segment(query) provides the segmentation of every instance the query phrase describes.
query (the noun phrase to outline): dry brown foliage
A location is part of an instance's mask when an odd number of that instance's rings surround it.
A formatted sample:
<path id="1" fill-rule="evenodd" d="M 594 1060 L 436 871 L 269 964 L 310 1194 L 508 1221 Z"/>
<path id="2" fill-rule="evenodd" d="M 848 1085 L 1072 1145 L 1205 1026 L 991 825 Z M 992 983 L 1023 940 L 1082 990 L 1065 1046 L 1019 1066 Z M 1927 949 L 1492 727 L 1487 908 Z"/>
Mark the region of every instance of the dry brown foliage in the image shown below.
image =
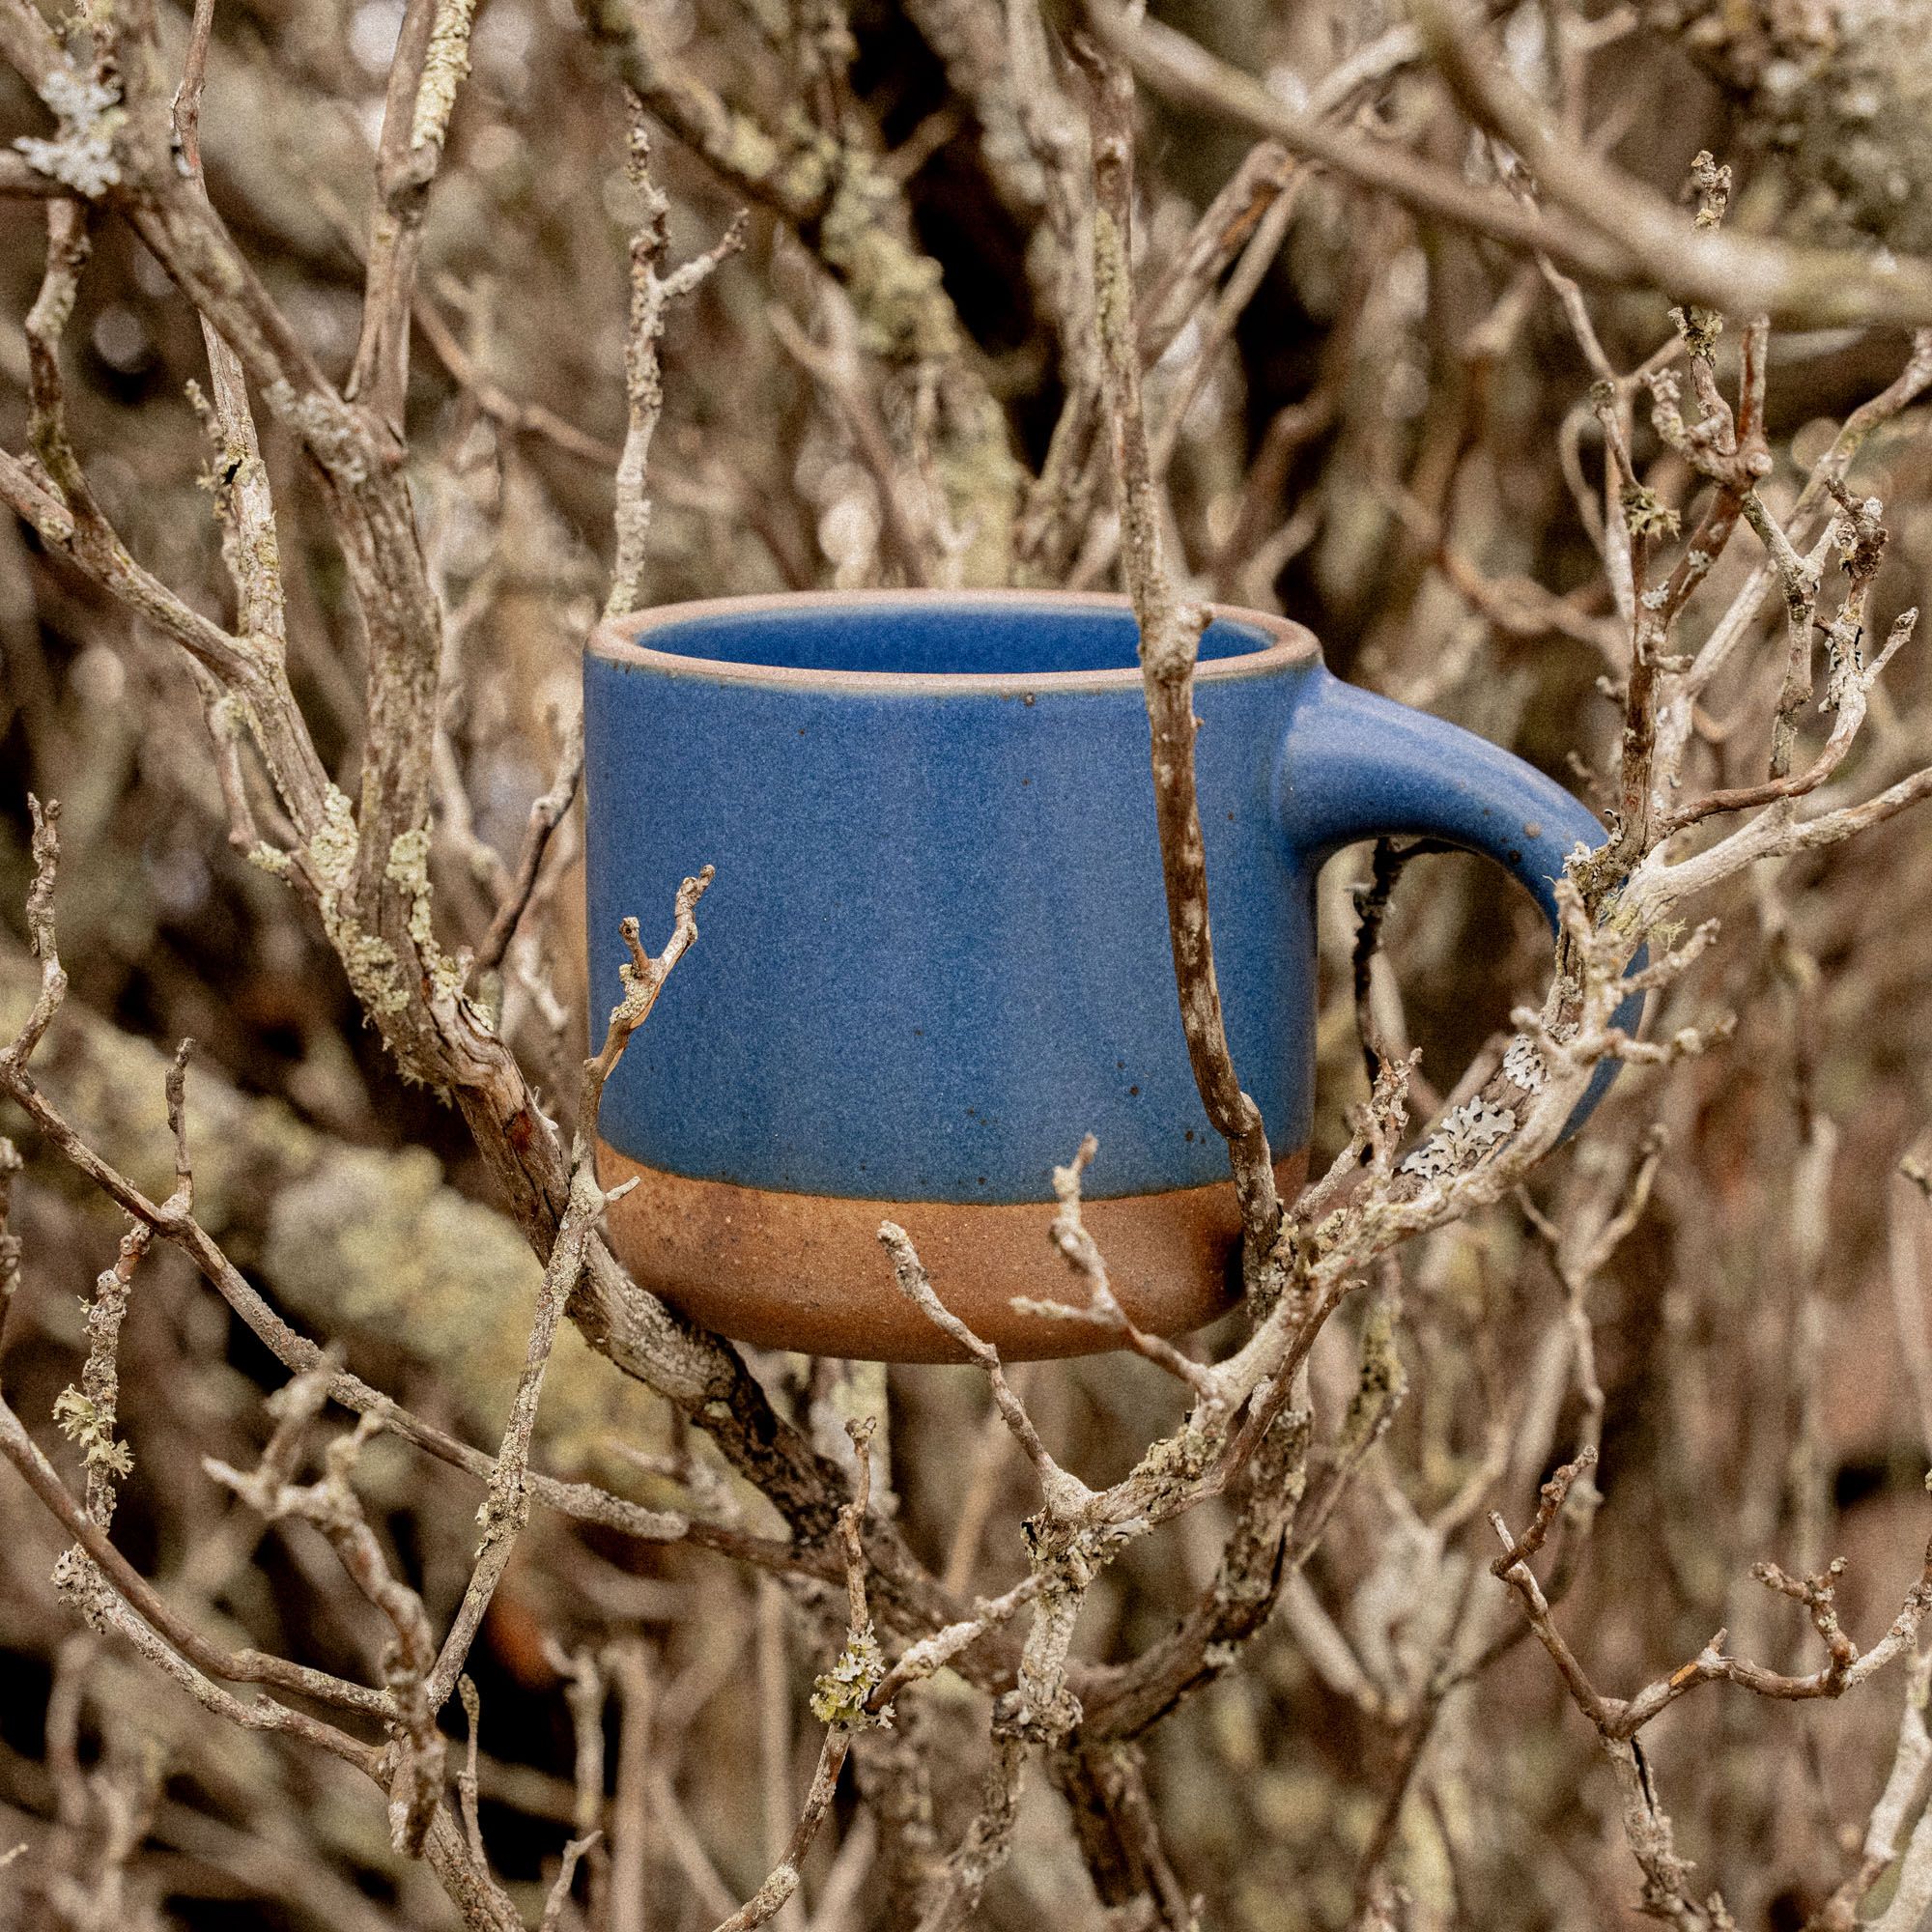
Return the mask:
<path id="1" fill-rule="evenodd" d="M 316 7 L 0 0 L 0 1927 L 1154 1927 L 1918 1926 L 1932 1908 L 1932 1501 L 1926 844 L 1909 809 L 1932 789 L 1932 696 L 1913 630 L 1932 554 L 1923 7 L 1350 1 L 1123 9 L 1108 1 L 365 0 Z M 611 1256 L 589 1148 L 604 1082 L 696 932 L 708 872 L 629 923 L 633 996 L 584 1031 L 576 660 L 597 615 L 738 590 L 997 582 L 1125 588 L 1139 615 L 1180 1009 L 1208 1120 L 1227 1140 L 1248 1229 L 1246 1307 L 1179 1349 L 1135 1332 L 1084 1363 L 1010 1368 L 956 1322 L 907 1229 L 885 1226 L 878 1266 L 975 1358 L 953 1370 L 753 1355 L 684 1322 Z M 1325 874 L 1318 1182 L 1289 1203 L 1220 1027 L 1186 746 L 1201 598 L 1293 611 L 1349 677 L 1459 720 L 1568 778 L 1612 828 L 1564 886 L 1561 945 L 1472 861 L 1385 845 Z M 1041 1295 L 1117 1317 L 1080 1214 L 1082 1122 L 1041 1230 Z M 1556 1136 L 1604 1060 L 1630 1064 L 1582 1137 Z M 1614 1025 L 1629 974 L 1656 990 L 1642 1039 Z"/>

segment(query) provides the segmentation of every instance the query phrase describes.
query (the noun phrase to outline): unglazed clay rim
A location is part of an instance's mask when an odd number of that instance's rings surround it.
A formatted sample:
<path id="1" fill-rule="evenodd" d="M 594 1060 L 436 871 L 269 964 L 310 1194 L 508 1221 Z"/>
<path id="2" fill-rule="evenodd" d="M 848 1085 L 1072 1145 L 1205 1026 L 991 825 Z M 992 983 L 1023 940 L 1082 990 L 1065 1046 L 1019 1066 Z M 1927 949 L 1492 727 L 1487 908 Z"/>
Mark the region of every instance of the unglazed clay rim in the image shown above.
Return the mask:
<path id="1" fill-rule="evenodd" d="M 607 620 L 592 632 L 585 649 L 593 655 L 670 675 L 730 681 L 794 691 L 846 692 L 873 696 L 899 695 L 1028 695 L 1038 692 L 1104 692 L 1139 689 L 1143 680 L 1138 665 L 1113 669 L 1029 673 L 831 670 L 763 666 L 652 649 L 639 640 L 651 633 L 684 622 L 768 612 L 799 612 L 903 606 L 974 611 L 1002 607 L 1105 610 L 1132 614 L 1131 600 L 1119 593 L 1007 589 L 961 591 L 892 590 L 772 593 L 684 602 Z M 1196 682 L 1256 676 L 1293 664 L 1321 663 L 1320 643 L 1310 630 L 1289 619 L 1232 606 L 1209 604 L 1210 618 L 1242 624 L 1267 633 L 1274 640 L 1264 647 L 1197 664 Z"/>

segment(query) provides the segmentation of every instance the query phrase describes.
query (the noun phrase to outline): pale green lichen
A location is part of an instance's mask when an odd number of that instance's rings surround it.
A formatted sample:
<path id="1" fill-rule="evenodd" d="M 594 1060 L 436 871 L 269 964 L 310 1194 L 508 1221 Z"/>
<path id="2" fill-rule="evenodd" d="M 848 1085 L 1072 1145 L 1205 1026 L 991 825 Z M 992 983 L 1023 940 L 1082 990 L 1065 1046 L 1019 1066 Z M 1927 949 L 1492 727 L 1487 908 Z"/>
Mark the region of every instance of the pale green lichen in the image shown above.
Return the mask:
<path id="1" fill-rule="evenodd" d="M 114 1433 L 115 1416 L 78 1389 L 71 1385 L 63 1389 L 53 1405 L 53 1419 L 63 1435 L 80 1447 L 87 1466 L 124 1477 L 133 1468 L 133 1458 L 126 1443 L 117 1439 Z"/>
<path id="2" fill-rule="evenodd" d="M 1725 325 L 1725 318 L 1719 311 L 1692 304 L 1688 306 L 1672 306 L 1669 315 L 1688 350 L 1692 355 L 1708 361 L 1714 354 L 1716 346 Z"/>
<path id="3" fill-rule="evenodd" d="M 448 1185 L 441 1164 L 426 1150 L 381 1151 L 331 1146 L 314 1172 L 280 1185 L 269 1208 L 261 1254 L 263 1267 L 288 1306 L 331 1333 L 349 1332 L 380 1339 L 437 1365 L 464 1406 L 496 1438 L 524 1365 L 530 1319 L 540 1290 L 541 1266 L 511 1222 Z M 559 1327 L 538 1411 L 537 1436 L 552 1466 L 584 1467 L 610 1435 L 637 1445 L 655 1442 L 663 1427 L 663 1404 L 638 1384 L 609 1374 L 573 1326 Z"/>
<path id="4" fill-rule="evenodd" d="M 428 866 L 431 838 L 426 828 L 416 828 L 393 838 L 384 870 L 386 879 L 407 891 L 412 899 L 409 932 L 420 947 L 433 948 L 435 944 L 429 910 L 430 887 Z"/>
<path id="5" fill-rule="evenodd" d="M 718 128 L 717 167 L 727 178 L 749 181 L 771 180 L 784 204 L 808 204 L 825 191 L 826 167 L 824 154 L 808 147 L 787 154 L 762 126 L 745 115 L 727 109 Z"/>
<path id="6" fill-rule="evenodd" d="M 821 253 L 846 283 L 867 347 L 893 360 L 951 360 L 961 349 L 960 331 L 936 261 L 921 253 L 894 230 L 894 215 L 900 192 L 897 183 L 866 157 L 846 152 L 818 231 Z"/>
<path id="7" fill-rule="evenodd" d="M 430 834 L 426 828 L 417 828 L 397 836 L 391 842 L 384 877 L 412 895 L 408 929 L 423 969 L 431 983 L 431 998 L 436 1001 L 454 1000 L 463 991 L 463 975 L 438 943 L 434 931 L 429 872 Z"/>
<path id="8" fill-rule="evenodd" d="M 1192 1483 L 1206 1470 L 1218 1447 L 1218 1438 L 1194 1427 L 1184 1427 L 1175 1435 L 1158 1440 L 1151 1446 L 1135 1468 L 1134 1477 L 1160 1484 L 1180 1486 Z"/>
<path id="9" fill-rule="evenodd" d="M 350 1147 L 316 1130 L 279 1100 L 239 1093 L 213 1066 L 198 1064 L 186 1089 L 186 1132 L 194 1156 L 196 1220 L 267 1285 L 280 1309 L 315 1336 L 375 1340 L 431 1364 L 476 1439 L 497 1440 L 526 1358 L 542 1266 L 505 1215 L 459 1192 L 432 1152 Z M 37 1053 L 36 1065 L 80 1136 L 156 1200 L 175 1184 L 164 1087 L 171 1057 L 71 999 Z M 626 1492 L 640 1485 L 629 1463 L 604 1452 L 612 1439 L 639 1449 L 668 1446 L 666 1403 L 639 1381 L 612 1374 L 572 1323 L 559 1327 L 534 1432 L 542 1463 L 554 1471 L 597 1471 Z M 40 993 L 39 964 L 0 932 L 0 1040 L 16 1036 Z M 89 1212 L 113 1211 L 51 1154 L 39 1155 L 29 1173 Z"/>
<path id="10" fill-rule="evenodd" d="M 1097 206 L 1093 213 L 1094 295 L 1096 320 L 1103 342 L 1130 340 L 1125 332 L 1130 327 L 1132 300 L 1131 277 L 1123 237 L 1109 209 Z"/>
<path id="11" fill-rule="evenodd" d="M 324 823 L 309 842 L 309 851 L 320 879 L 328 890 L 346 887 L 352 880 L 360 842 L 350 799 L 338 788 L 330 785 L 324 803 Z"/>
<path id="12" fill-rule="evenodd" d="M 412 126 L 411 147 L 442 146 L 458 92 L 469 69 L 469 48 L 475 0 L 440 0 L 423 64 Z"/>
<path id="13" fill-rule="evenodd" d="M 886 1665 L 883 1654 L 869 1623 L 850 1640 L 832 1666 L 815 1680 L 810 1705 L 814 1717 L 831 1727 L 860 1729 L 889 1723 L 888 1718 L 867 1711 L 867 1700 L 884 1677 Z"/>
<path id="14" fill-rule="evenodd" d="M 1677 511 L 1664 505 L 1649 486 L 1631 482 L 1622 488 L 1620 502 L 1626 526 L 1633 536 L 1675 536 L 1681 526 Z"/>
<path id="15" fill-rule="evenodd" d="M 216 734 L 228 742 L 239 742 L 248 730 L 251 724 L 251 709 L 238 694 L 224 691 L 209 708 L 208 715 L 211 725 Z"/>
<path id="16" fill-rule="evenodd" d="M 1406 1392 L 1406 1375 L 1395 1343 L 1395 1310 L 1389 1299 L 1378 1299 L 1371 1308 L 1363 1330 L 1358 1382 L 1340 1435 L 1339 1453 L 1346 1458 L 1363 1449 L 1382 1432 Z"/>
<path id="17" fill-rule="evenodd" d="M 393 1013 L 407 1006 L 408 995 L 397 971 L 396 953 L 386 941 L 363 928 L 350 910 L 360 840 L 350 801 L 338 788 L 331 786 L 326 799 L 324 823 L 308 842 L 309 865 L 318 886 L 318 908 L 327 936 L 341 961 L 353 990 L 368 1014 Z"/>
<path id="18" fill-rule="evenodd" d="M 36 171 L 89 198 L 98 197 L 121 180 L 120 166 L 112 148 L 116 134 L 127 118 L 115 90 L 99 81 L 78 77 L 59 67 L 50 71 L 42 86 L 43 97 L 60 118 L 60 131 L 54 138 L 17 137 L 12 146 Z"/>
<path id="19" fill-rule="evenodd" d="M 972 535 L 963 560 L 964 582 L 1004 583 L 1009 572 L 1012 525 L 1023 477 L 1001 409 L 983 391 L 961 393 L 963 385 L 955 384 L 947 392 L 948 430 L 934 452 L 933 469 L 945 497 L 948 516 L 953 526 Z"/>
<path id="20" fill-rule="evenodd" d="M 395 1013 L 408 1005 L 408 996 L 399 980 L 395 951 L 386 941 L 347 922 L 339 922 L 330 933 L 352 987 L 360 1003 L 370 1013 Z"/>

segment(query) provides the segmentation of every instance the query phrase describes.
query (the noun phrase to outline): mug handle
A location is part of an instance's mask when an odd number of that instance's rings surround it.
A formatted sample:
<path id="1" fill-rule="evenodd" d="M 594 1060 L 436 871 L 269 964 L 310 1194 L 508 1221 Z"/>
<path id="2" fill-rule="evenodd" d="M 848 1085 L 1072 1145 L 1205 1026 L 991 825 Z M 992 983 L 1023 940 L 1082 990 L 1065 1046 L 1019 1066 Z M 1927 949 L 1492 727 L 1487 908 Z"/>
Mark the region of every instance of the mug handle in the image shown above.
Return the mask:
<path id="1" fill-rule="evenodd" d="M 1595 849 L 1608 836 L 1598 820 L 1563 787 L 1523 761 L 1469 731 L 1342 681 L 1319 668 L 1295 706 L 1274 761 L 1273 799 L 1277 824 L 1312 872 L 1345 844 L 1375 838 L 1423 836 L 1491 857 L 1533 894 L 1555 933 L 1558 916 L 1552 883 L 1562 876 L 1564 858 L 1579 841 Z M 1566 1139 L 1581 1125 L 1616 1077 L 1620 1062 L 1604 1061 L 1563 1130 Z M 1615 1013 L 1614 1024 L 1634 1036 L 1643 1016 L 1645 995 L 1632 992 Z"/>

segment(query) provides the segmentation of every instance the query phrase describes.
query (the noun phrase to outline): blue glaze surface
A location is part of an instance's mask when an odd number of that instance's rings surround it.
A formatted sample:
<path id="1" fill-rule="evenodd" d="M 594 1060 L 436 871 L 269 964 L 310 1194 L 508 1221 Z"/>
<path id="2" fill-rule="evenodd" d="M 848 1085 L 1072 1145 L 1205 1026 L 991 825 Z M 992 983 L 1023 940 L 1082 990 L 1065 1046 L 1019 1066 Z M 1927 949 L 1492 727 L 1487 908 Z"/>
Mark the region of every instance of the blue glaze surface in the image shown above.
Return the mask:
<path id="1" fill-rule="evenodd" d="M 791 1191 L 876 1199 L 1012 1202 L 1050 1198 L 1050 1171 L 1091 1131 L 1101 1149 L 1088 1180 L 1094 1197 L 1149 1193 L 1225 1179 L 1226 1154 L 1194 1092 L 1173 983 L 1133 621 L 1122 603 L 923 596 L 712 605 L 643 619 L 643 651 L 593 647 L 584 668 L 592 1030 L 619 998 L 620 919 L 636 914 L 651 951 L 662 945 L 678 881 L 710 862 L 718 874 L 697 914 L 701 939 L 681 961 L 607 1091 L 601 1129 L 620 1151 L 673 1174 Z M 1306 1141 L 1312 1107 L 1315 870 L 1342 843 L 1379 833 L 1428 833 L 1494 856 L 1548 904 L 1564 852 L 1602 829 L 1562 787 L 1469 733 L 1338 683 L 1292 627 L 1220 618 L 1204 637 L 1196 761 L 1215 946 L 1234 1062 L 1282 1152 Z"/>
<path id="2" fill-rule="evenodd" d="M 1058 610 L 1049 623 L 1026 622 L 1010 605 L 894 600 L 891 619 L 857 619 L 851 605 L 801 600 L 784 609 L 716 610 L 652 632 L 650 648 L 684 657 L 774 668 L 904 675 L 992 675 L 1020 678 L 1061 673 L 1134 669 L 1138 665 L 1138 628 L 1130 610 L 1077 603 Z M 1201 638 L 1201 663 L 1264 649 L 1270 640 L 1266 633 L 1236 618 L 1213 622 Z"/>

